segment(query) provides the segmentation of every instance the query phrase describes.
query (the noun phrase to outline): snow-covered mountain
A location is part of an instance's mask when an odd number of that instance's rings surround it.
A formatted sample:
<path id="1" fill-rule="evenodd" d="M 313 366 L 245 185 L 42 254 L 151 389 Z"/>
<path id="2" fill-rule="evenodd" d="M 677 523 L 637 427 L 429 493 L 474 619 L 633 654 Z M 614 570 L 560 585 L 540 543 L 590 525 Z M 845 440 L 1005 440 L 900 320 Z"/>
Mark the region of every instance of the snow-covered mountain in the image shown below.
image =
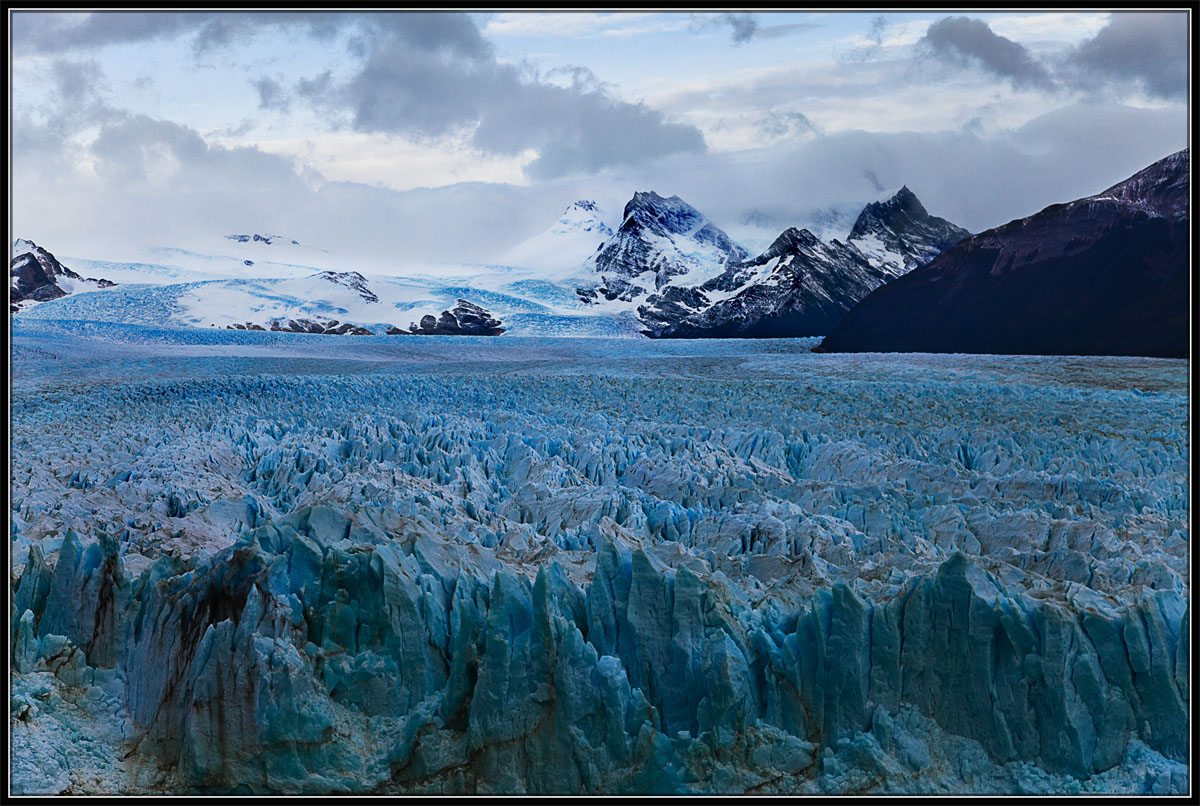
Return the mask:
<path id="1" fill-rule="evenodd" d="M 893 277 L 899 276 L 927 262 L 969 235 L 968 231 L 944 219 L 930 215 L 912 191 L 904 186 L 889 198 L 867 204 L 856 219 L 847 240 L 866 256 L 872 265 L 884 269 Z"/>
<path id="2" fill-rule="evenodd" d="M 633 311 L 603 310 L 587 305 L 575 293 L 573 284 L 562 284 L 546 279 L 547 272 L 505 265 L 397 264 L 390 275 L 321 267 L 340 263 L 335 253 L 322 253 L 312 266 L 264 261 L 250 267 L 226 253 L 163 247 L 154 252 L 163 263 L 137 263 L 92 259 L 75 261 L 86 270 L 112 272 L 123 284 L 100 293 L 79 293 L 17 312 L 22 317 L 133 323 L 147 325 L 349 333 L 346 325 L 375 333 L 424 331 L 419 324 L 427 315 L 440 323 L 447 312 L 454 314 L 460 300 L 481 310 L 507 332 L 528 335 L 581 336 L 636 336 L 640 328 Z M 260 248 L 297 248 L 289 243 L 256 244 Z"/>
<path id="3" fill-rule="evenodd" d="M 503 261 L 514 265 L 543 271 L 547 278 L 578 274 L 579 268 L 613 232 L 605 214 L 593 200 L 578 200 L 567 207 L 559 218 L 546 230 L 520 243 L 504 256 Z"/>
<path id="4" fill-rule="evenodd" d="M 861 301 L 826 338 L 821 347 L 829 351 L 967 352 L 1011 354 L 1188 356 L 1189 340 L 1189 156 L 1186 149 L 1165 158 L 1099 194 L 1047 208 L 1038 213 L 970 237 L 918 269 L 878 289 Z"/>
<path id="5" fill-rule="evenodd" d="M 757 258 L 694 207 L 675 196 L 664 197 L 652 191 L 633 193 L 615 230 L 595 203 L 584 199 L 571 204 L 547 230 L 516 247 L 500 265 L 476 265 L 399 263 L 361 270 L 339 252 L 303 245 L 304 239 L 257 233 L 214 236 L 186 246 L 157 247 L 141 253 L 148 262 L 77 260 L 84 271 L 102 271 L 123 283 L 119 293 L 56 301 L 49 310 L 21 315 L 207 327 L 320 332 L 430 332 L 420 324 L 428 316 L 437 324 L 461 304 L 477 307 L 504 332 L 534 335 L 636 335 L 691 337 L 730 335 L 820 335 L 864 294 L 957 234 L 957 227 L 929 216 L 906 188 L 894 198 L 880 200 L 861 211 L 851 241 L 825 241 L 806 229 L 789 228 L 766 245 Z M 777 220 L 760 211 L 743 222 L 761 233 Z"/>
<path id="6" fill-rule="evenodd" d="M 649 297 L 664 293 L 668 287 L 694 287 L 721 274 L 729 262 L 747 259 L 749 254 L 700 212 L 677 196 L 665 198 L 651 191 L 636 193 L 625 206 L 621 225 L 583 265 L 600 276 L 594 287 L 580 289 L 581 296 L 591 302 L 606 301 L 624 303 L 624 307 L 636 307 L 647 302 Z"/>
<path id="7" fill-rule="evenodd" d="M 57 299 L 82 290 L 97 290 L 111 287 L 116 284 L 104 278 L 86 278 L 68 268 L 58 261 L 53 254 L 29 240 L 17 239 L 12 243 L 12 256 L 10 264 L 10 311 L 16 312 L 41 302 Z"/>
<path id="8" fill-rule="evenodd" d="M 698 211 L 675 196 L 665 199 L 655 193 L 637 193 L 626 206 L 623 225 L 586 264 L 600 277 L 592 287 L 579 289 L 580 297 L 597 305 L 635 310 L 646 336 L 672 338 L 810 336 L 826 334 L 851 307 L 878 286 L 914 268 L 969 233 L 947 221 L 931 216 L 906 186 L 896 193 L 868 204 L 859 213 L 847 241 L 823 240 L 807 229 L 788 228 L 754 258 Z M 743 221 L 742 227 L 760 230 L 774 219 L 757 210 Z"/>
<path id="9" fill-rule="evenodd" d="M 648 335 L 666 338 L 739 337 L 759 338 L 812 336 L 827 333 L 854 304 L 891 277 L 889 271 L 874 264 L 855 248 L 835 240 L 826 244 L 807 230 L 789 228 L 768 249 L 756 258 L 731 265 L 723 275 L 702 285 L 699 289 L 713 304 L 681 319 L 665 322 L 659 317 L 660 330 L 655 330 L 647 315 Z"/>

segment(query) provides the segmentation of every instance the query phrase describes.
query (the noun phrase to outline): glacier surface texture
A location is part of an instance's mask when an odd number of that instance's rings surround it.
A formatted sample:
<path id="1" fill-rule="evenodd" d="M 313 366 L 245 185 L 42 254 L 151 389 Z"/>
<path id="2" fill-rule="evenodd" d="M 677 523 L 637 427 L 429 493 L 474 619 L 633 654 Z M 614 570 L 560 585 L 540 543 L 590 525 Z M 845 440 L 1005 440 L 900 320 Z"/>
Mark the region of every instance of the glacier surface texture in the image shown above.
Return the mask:
<path id="1" fill-rule="evenodd" d="M 1189 736 L 1188 427 L 1186 362 L 1156 359 L 810 353 L 813 340 L 659 342 L 501 337 L 353 338 L 28 320 L 13 324 L 11 411 L 11 788 L 16 793 L 978 793 L 1187 792 Z"/>

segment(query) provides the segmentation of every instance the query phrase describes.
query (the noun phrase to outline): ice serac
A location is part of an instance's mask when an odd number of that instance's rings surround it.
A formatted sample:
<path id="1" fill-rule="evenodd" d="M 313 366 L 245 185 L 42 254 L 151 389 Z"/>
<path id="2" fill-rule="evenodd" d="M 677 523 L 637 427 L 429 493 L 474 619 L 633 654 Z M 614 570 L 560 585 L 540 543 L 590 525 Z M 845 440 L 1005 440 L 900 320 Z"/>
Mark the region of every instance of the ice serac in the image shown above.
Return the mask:
<path id="1" fill-rule="evenodd" d="M 1189 717 L 1188 480 L 1187 368 L 1181 362 L 951 356 L 814 356 L 790 342 L 779 344 L 538 341 L 287 339 L 266 372 L 247 372 L 243 346 L 261 338 L 214 328 L 189 354 L 169 331 L 19 320 L 15 324 L 11 523 L 11 717 L 15 792 L 478 793 L 1186 792 Z M 377 362 L 392 349 L 401 371 L 346 371 L 349 360 Z M 44 384 L 88 366 L 87 385 Z M 129 359 L 136 337 L 157 352 Z M 210 357 L 223 344 L 239 348 L 233 359 Z"/>
<path id="2" fill-rule="evenodd" d="M 769 248 L 755 259 L 733 264 L 720 276 L 701 285 L 699 290 L 715 302 L 702 310 L 676 319 L 642 320 L 648 323 L 647 335 L 663 338 L 758 338 L 815 336 L 827 334 L 853 305 L 891 277 L 890 271 L 871 262 L 855 249 L 836 240 L 825 244 L 808 231 L 791 228 L 781 234 Z"/>
<path id="3" fill-rule="evenodd" d="M 10 262 L 10 311 L 16 312 L 31 304 L 60 298 L 77 290 L 91 290 L 110 287 L 116 284 L 106 279 L 85 278 L 62 264 L 48 251 L 28 240 L 16 239 L 12 245 L 13 256 Z"/>
<path id="4" fill-rule="evenodd" d="M 20 670 L 51 669 L 67 685 L 88 687 L 103 669 L 127 668 L 129 712 L 145 752 L 156 754 L 189 790 L 272 792 L 439 791 L 536 793 L 746 791 L 770 781 L 796 786 L 814 763 L 816 746 L 832 748 L 867 733 L 884 745 L 891 716 L 912 708 L 950 734 L 976 740 L 995 763 L 1034 762 L 1048 772 L 1086 779 L 1120 764 L 1134 738 L 1173 760 L 1187 759 L 1188 703 L 1176 660 L 1186 648 L 1185 600 L 1173 591 L 1147 592 L 1138 602 L 1115 609 L 1081 587 L 1053 602 L 1007 586 L 957 553 L 930 576 L 912 578 L 884 597 L 864 595 L 840 581 L 794 615 L 782 618 L 756 610 L 721 583 L 601 541 L 592 582 L 577 586 L 556 562 L 541 567 L 532 581 L 508 568 L 488 570 L 429 534 L 397 543 L 386 536 L 406 520 L 388 509 L 351 514 L 316 505 L 264 526 L 217 554 L 185 564 L 165 557 L 133 579 L 123 571 L 112 547 L 70 542 L 52 574 L 31 563 L 21 587 L 50 589 L 45 599 L 17 595 L 23 610 L 13 648 Z"/>
<path id="5" fill-rule="evenodd" d="M 1189 220 L 1188 150 L 1170 155 L 1100 194 L 1047 208 L 1034 215 L 967 238 L 922 267 L 877 290 L 855 307 L 821 344 L 828 351 L 916 351 L 1014 354 L 1188 356 Z"/>
<path id="6" fill-rule="evenodd" d="M 867 203 L 856 220 L 846 241 L 862 252 L 874 266 L 885 268 L 894 276 L 899 276 L 931 260 L 969 235 L 968 231 L 944 219 L 930 215 L 916 196 L 907 186 L 903 187 L 889 199 Z"/>
<path id="7" fill-rule="evenodd" d="M 636 192 L 625 206 L 621 226 L 584 265 L 600 275 L 598 286 L 579 290 L 584 299 L 604 298 L 655 307 L 659 296 L 669 286 L 694 286 L 721 273 L 728 262 L 748 258 L 748 254 L 702 214 L 677 196 L 665 198 L 654 192 Z"/>

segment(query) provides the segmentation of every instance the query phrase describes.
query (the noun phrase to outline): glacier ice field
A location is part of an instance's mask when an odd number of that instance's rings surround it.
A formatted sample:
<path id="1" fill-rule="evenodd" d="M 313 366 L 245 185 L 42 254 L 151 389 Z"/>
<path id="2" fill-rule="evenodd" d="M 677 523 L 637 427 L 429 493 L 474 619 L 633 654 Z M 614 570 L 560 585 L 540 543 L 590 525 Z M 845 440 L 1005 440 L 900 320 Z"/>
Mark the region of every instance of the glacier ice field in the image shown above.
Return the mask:
<path id="1" fill-rule="evenodd" d="M 1161 359 L 811 353 L 815 340 L 675 341 L 517 337 L 352 337 L 206 330 L 25 318 L 13 320 L 11 355 L 10 784 L 12 793 L 1189 793 L 1189 434 L 1187 362 Z"/>

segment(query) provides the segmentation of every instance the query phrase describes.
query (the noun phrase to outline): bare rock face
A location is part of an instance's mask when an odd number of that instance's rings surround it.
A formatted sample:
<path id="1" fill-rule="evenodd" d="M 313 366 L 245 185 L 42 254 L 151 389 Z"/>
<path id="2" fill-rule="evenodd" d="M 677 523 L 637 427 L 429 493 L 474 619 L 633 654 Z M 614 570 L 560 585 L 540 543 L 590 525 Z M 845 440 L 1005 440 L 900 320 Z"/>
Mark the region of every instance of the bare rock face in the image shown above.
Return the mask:
<path id="1" fill-rule="evenodd" d="M 1187 356 L 1189 323 L 1188 152 L 1184 150 L 1161 160 L 1101 194 L 1049 207 L 1034 215 L 965 239 L 927 264 L 871 293 L 842 320 L 820 346 L 827 351 L 959 352 L 1013 354 Z"/>
<path id="2" fill-rule="evenodd" d="M 731 265 L 724 274 L 701 286 L 700 290 L 711 295 L 735 291 L 698 312 L 673 321 L 668 317 L 661 329 L 647 328 L 647 335 L 664 338 L 745 337 L 755 338 L 812 336 L 827 333 L 862 297 L 891 278 L 888 271 L 871 263 L 859 251 L 836 240 L 826 244 L 808 231 L 791 228 L 786 231 L 761 255 L 754 259 Z M 643 311 L 643 321 L 650 319 L 651 311 Z"/>
<path id="3" fill-rule="evenodd" d="M 944 219 L 930 215 L 913 192 L 905 185 L 889 200 L 867 204 L 856 220 L 847 240 L 872 260 L 875 265 L 888 264 L 896 277 L 928 262 L 966 237 L 971 233 Z"/>
<path id="4" fill-rule="evenodd" d="M 62 264 L 48 251 L 28 240 L 18 239 L 13 244 L 14 255 L 10 261 L 11 291 L 10 311 L 19 311 L 22 302 L 43 302 L 63 297 L 82 286 L 92 285 L 98 288 L 110 288 L 116 284 L 105 279 L 85 278 Z"/>
<path id="5" fill-rule="evenodd" d="M 323 271 L 314 276 L 335 284 L 341 285 L 354 291 L 367 302 L 378 303 L 379 299 L 368 287 L 366 278 L 360 273 L 351 271 L 345 272 Z"/>
<path id="6" fill-rule="evenodd" d="M 326 320 L 303 318 L 282 318 L 270 320 L 267 326 L 250 322 L 227 325 L 227 329 L 283 332 L 308 333 L 322 335 L 374 335 L 372 331 L 351 323 L 342 323 L 337 320 Z"/>
<path id="7" fill-rule="evenodd" d="M 421 335 L 462 335 L 497 336 L 505 332 L 501 321 L 495 318 L 486 309 L 460 298 L 454 307 L 442 312 L 440 316 L 424 315 L 418 324 L 410 325 L 409 333 Z"/>

